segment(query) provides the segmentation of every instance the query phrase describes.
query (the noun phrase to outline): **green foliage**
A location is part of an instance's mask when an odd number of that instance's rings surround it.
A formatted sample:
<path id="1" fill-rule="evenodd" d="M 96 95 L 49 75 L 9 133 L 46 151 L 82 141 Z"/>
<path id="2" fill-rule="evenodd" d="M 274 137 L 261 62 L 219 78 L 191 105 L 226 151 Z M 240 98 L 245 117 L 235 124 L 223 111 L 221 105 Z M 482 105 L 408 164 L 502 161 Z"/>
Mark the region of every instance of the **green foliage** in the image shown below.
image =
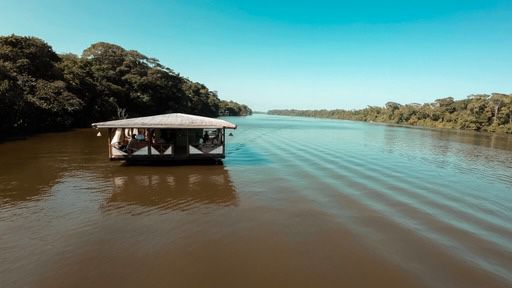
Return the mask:
<path id="1" fill-rule="evenodd" d="M 393 102 L 386 103 L 384 107 L 369 106 L 366 108 L 358 110 L 270 110 L 268 114 L 327 118 L 342 119 L 373 122 L 379 122 L 439 128 L 451 128 L 493 132 L 512 133 L 512 95 L 494 93 L 491 95 L 470 95 L 467 99 L 455 100 L 451 97 L 441 99 L 437 99 L 434 103 L 419 104 L 415 103 L 403 105 Z"/>
<path id="2" fill-rule="evenodd" d="M 59 61 L 59 57 L 52 49 L 49 45 L 40 39 L 33 37 L 23 37 L 12 35 L 10 36 L 0 37 L 0 61 L 4 63 L 11 72 L 20 75 L 30 75 L 35 78 L 49 80 L 59 78 L 59 71 L 55 68 L 55 63 Z"/>
<path id="3" fill-rule="evenodd" d="M 57 55 L 47 43 L 37 38 L 12 35 L 0 37 L 0 112 L 4 116 L 0 128 L 2 132 L 13 133 L 58 130 L 74 127 L 86 127 L 92 122 L 116 119 L 129 116 L 134 117 L 175 112 L 180 112 L 215 117 L 228 106 L 233 108 L 230 115 L 246 115 L 250 113 L 249 107 L 233 102 L 224 106 L 215 91 L 210 91 L 205 85 L 191 81 L 177 74 L 171 69 L 161 65 L 157 59 L 148 57 L 136 51 L 125 49 L 117 45 L 103 42 L 96 43 L 84 50 L 81 56 L 70 54 Z"/>
<path id="4" fill-rule="evenodd" d="M 53 130 L 58 130 L 73 126 L 73 115 L 82 108 L 83 102 L 72 93 L 67 90 L 66 83 L 59 80 L 51 82 L 39 79 L 37 80 L 33 94 L 27 94 L 25 98 L 26 102 L 26 114 L 32 116 L 26 120 L 31 120 L 27 124 L 33 129 L 40 131 L 45 130 L 45 127 L 52 127 Z"/>
<path id="5" fill-rule="evenodd" d="M 252 111 L 248 106 L 244 105 L 231 101 L 221 101 L 219 106 L 220 112 L 223 115 L 239 115 L 244 116 L 251 115 Z"/>
<path id="6" fill-rule="evenodd" d="M 10 72 L 4 63 L 0 62 L 0 113 L 2 116 L 2 121 L 0 121 L 0 131 L 6 131 L 11 129 L 11 127 L 15 127 L 19 124 L 20 114 L 22 109 L 21 104 L 23 101 L 23 91 L 19 85 L 18 86 L 17 79 Z"/>
<path id="7" fill-rule="evenodd" d="M 73 114 L 82 109 L 83 103 L 77 96 L 67 89 L 67 85 L 60 70 L 57 66 L 61 58 L 42 40 L 32 37 L 13 36 L 0 37 L 0 58 L 2 90 L 0 94 L 2 100 L 0 110 L 5 111 L 7 116 L 2 125 L 2 130 L 9 132 L 24 131 L 35 132 L 45 130 L 56 130 L 69 127 L 73 122 Z"/>

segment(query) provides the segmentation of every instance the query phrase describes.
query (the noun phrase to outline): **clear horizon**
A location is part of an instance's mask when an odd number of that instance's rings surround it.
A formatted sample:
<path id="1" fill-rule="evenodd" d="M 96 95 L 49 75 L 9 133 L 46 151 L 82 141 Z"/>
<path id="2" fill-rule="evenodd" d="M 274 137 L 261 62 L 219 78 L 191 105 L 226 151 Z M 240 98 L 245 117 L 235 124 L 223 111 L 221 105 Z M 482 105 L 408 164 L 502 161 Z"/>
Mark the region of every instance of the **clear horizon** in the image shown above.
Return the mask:
<path id="1" fill-rule="evenodd" d="M 151 2 L 117 1 L 106 3 L 99 1 L 82 1 L 75 3 L 63 1 L 7 1 L 0 2 L 0 35 L 14 34 L 39 37 L 47 42 L 59 53 L 69 52 L 79 54 L 93 43 L 102 41 L 113 43 L 158 59 L 165 65 L 191 80 L 203 83 L 213 90 L 218 91 L 221 99 L 236 101 L 250 106 L 255 111 L 265 111 L 271 109 L 355 109 L 373 105 L 382 106 L 388 101 L 403 103 L 423 103 L 446 97 L 463 98 L 471 94 L 499 92 L 512 94 L 512 54 L 510 50 L 512 42 L 512 2 L 499 0 L 479 1 L 394 1 L 313 1 L 298 3 L 291 1 L 263 1 L 238 3 L 234 1 L 158 1 Z"/>

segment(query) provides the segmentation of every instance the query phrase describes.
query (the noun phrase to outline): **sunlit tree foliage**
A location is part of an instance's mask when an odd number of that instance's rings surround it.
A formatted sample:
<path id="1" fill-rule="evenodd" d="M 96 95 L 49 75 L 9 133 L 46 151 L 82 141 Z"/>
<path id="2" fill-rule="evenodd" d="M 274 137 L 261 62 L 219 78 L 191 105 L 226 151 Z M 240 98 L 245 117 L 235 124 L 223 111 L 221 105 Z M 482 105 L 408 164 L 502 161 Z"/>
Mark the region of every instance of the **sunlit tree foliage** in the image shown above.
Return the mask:
<path id="1" fill-rule="evenodd" d="M 218 97 L 217 92 L 209 90 L 206 86 L 183 77 L 159 63 L 157 59 L 146 56 L 134 50 L 127 50 L 118 45 L 102 42 L 93 44 L 83 51 L 82 55 L 66 54 L 59 55 L 43 40 L 33 37 L 12 36 L 0 36 L 0 111 L 3 117 L 0 126 L 2 134 L 60 130 L 73 127 L 86 127 L 92 122 L 165 113 L 179 112 L 214 117 L 231 108 L 230 115 L 246 115 L 251 113 L 249 107 L 233 102 L 223 102 Z"/>
<path id="2" fill-rule="evenodd" d="M 420 104 L 416 103 L 402 105 L 394 102 L 387 102 L 384 107 L 372 106 L 363 109 L 355 110 L 270 110 L 269 114 L 341 119 L 374 122 L 378 122 L 429 127 L 465 129 L 483 131 L 512 133 L 512 95 L 494 93 L 490 95 L 485 94 L 481 95 L 470 95 L 465 99 L 459 100 L 455 100 L 451 97 L 438 99 L 431 103 Z"/>

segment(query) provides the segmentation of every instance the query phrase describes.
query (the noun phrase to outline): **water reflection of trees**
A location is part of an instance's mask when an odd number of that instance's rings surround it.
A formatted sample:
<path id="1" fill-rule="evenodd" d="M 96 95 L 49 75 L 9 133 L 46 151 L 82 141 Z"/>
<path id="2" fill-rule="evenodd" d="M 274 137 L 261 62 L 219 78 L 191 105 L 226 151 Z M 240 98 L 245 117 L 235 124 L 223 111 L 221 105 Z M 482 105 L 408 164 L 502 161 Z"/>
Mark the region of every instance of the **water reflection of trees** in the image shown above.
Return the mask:
<path id="1" fill-rule="evenodd" d="M 483 147 L 493 149 L 504 150 L 506 151 L 496 151 L 496 153 L 503 153 L 512 152 L 512 136 L 504 134 L 494 134 L 471 131 L 462 131 L 443 129 L 424 129 L 412 128 L 408 129 L 392 127 L 384 127 L 384 136 L 386 147 L 399 150 L 415 148 L 422 150 L 428 149 L 440 154 L 444 154 L 452 152 L 458 148 L 463 156 L 474 156 L 476 151 L 481 151 Z"/>
<path id="2" fill-rule="evenodd" d="M 104 138 L 95 137 L 95 131 L 91 129 L 86 129 L 63 133 L 52 133 L 34 136 L 28 139 L 2 143 L 0 145 L 0 153 L 2 157 L 2 165 L 0 165 L 0 205 L 16 205 L 22 202 L 40 199 L 44 195 L 67 174 L 77 171 L 89 170 L 91 164 L 104 163 L 95 170 L 105 168 L 109 163 L 105 161 L 106 155 Z"/>
<path id="3" fill-rule="evenodd" d="M 419 158 L 432 163 L 441 169 L 445 169 L 450 164 L 452 169 L 462 172 L 471 169 L 478 169 L 479 173 L 484 174 L 489 178 L 500 180 L 510 181 L 510 176 L 507 177 L 512 161 L 512 138 L 510 135 L 481 133 L 472 131 L 461 131 L 438 129 L 407 129 L 392 127 L 384 127 L 383 139 L 385 151 L 392 154 L 398 154 L 407 159 L 415 161 Z"/>
<path id="4" fill-rule="evenodd" d="M 134 206 L 162 210 L 184 211 L 200 207 L 211 206 L 232 206 L 238 203 L 237 194 L 226 170 L 221 166 L 206 165 L 202 166 L 158 167 L 120 167 L 111 177 L 113 188 L 112 193 L 101 206 L 106 210 L 116 210 Z"/>

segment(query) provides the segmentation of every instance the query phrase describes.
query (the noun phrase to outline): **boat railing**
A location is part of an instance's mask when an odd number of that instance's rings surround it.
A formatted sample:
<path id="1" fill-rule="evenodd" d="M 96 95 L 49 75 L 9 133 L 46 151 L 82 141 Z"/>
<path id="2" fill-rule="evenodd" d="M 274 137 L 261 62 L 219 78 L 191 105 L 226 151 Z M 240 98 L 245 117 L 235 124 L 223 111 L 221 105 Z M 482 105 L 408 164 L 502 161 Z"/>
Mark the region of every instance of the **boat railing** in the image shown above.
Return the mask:
<path id="1" fill-rule="evenodd" d="M 223 144 L 217 143 L 200 143 L 202 144 L 189 145 L 189 153 L 192 154 L 223 154 Z"/>
<path id="2" fill-rule="evenodd" d="M 112 155 L 117 157 L 122 156 L 172 156 L 174 148 L 172 144 L 168 143 L 153 143 L 150 145 L 149 141 L 141 140 L 135 142 L 130 145 L 110 144 L 112 151 Z"/>

